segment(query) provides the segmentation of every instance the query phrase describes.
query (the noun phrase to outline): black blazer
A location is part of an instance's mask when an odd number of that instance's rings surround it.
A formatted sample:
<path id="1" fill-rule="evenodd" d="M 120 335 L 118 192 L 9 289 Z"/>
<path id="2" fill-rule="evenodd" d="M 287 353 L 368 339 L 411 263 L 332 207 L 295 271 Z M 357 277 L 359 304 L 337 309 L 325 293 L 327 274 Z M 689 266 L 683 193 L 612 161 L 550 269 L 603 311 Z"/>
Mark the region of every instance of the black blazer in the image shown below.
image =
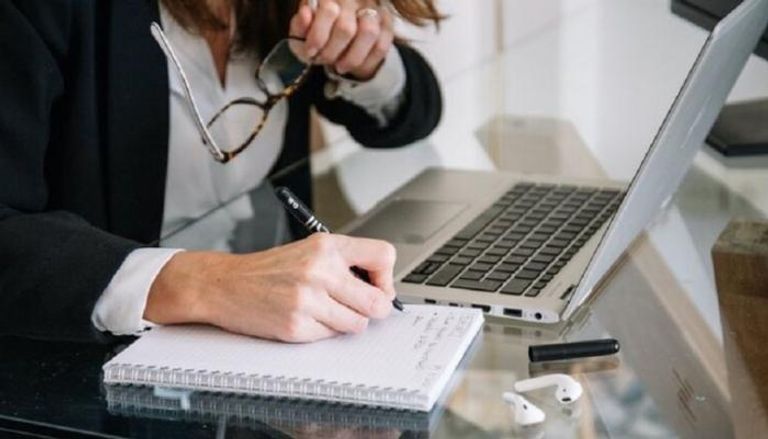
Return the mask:
<path id="1" fill-rule="evenodd" d="M 164 57 L 149 33 L 149 23 L 159 19 L 157 2 L 145 0 L 0 0 L 0 311 L 0 333 L 46 338 L 87 340 L 103 338 L 89 322 L 93 306 L 129 251 L 158 242 L 163 213 L 168 145 L 168 74 Z M 365 111 L 340 100 L 326 100 L 323 94 L 324 72 L 317 68 L 298 94 L 291 98 L 283 150 L 275 170 L 308 156 L 308 112 L 311 105 L 332 121 L 345 125 L 356 140 L 370 147 L 397 147 L 426 136 L 438 123 L 442 107 L 439 88 L 432 71 L 420 55 L 408 47 L 398 46 L 407 71 L 406 100 L 397 117 L 383 130 Z M 311 200 L 309 167 L 305 164 L 283 179 L 304 199 Z"/>

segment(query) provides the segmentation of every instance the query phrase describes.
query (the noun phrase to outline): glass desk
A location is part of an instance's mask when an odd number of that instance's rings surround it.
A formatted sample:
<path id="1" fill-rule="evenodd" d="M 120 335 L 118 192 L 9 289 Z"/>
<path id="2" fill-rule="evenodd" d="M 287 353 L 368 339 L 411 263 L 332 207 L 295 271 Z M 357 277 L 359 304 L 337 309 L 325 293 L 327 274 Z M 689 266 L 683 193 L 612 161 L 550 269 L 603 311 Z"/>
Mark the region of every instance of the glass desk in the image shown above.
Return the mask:
<path id="1" fill-rule="evenodd" d="M 489 319 L 448 393 L 433 413 L 425 415 L 196 393 L 185 399 L 162 398 L 142 389 L 106 389 L 101 383 L 101 365 L 121 347 L 0 339 L 0 438 L 16 432 L 47 437 L 253 438 L 258 437 L 437 437 L 441 438 L 562 437 L 652 437 L 721 438 L 734 436 L 735 425 L 748 424 L 755 432 L 768 431 L 766 412 L 756 403 L 746 412 L 732 409 L 740 401 L 757 401 L 746 385 L 734 385 L 734 376 L 747 377 L 748 366 L 733 346 L 732 333 L 722 324 L 709 251 L 720 232 L 732 217 L 768 218 L 768 158 L 725 160 L 703 147 L 676 196 L 628 251 L 596 296 L 566 325 L 543 327 Z M 584 1 L 563 19 L 501 51 L 495 59 L 443 80 L 445 96 L 444 121 L 430 139 L 395 151 L 367 151 L 343 135 L 332 134 L 330 147 L 312 156 L 317 214 L 335 229 L 369 210 L 391 192 L 429 166 L 630 179 L 706 34 L 670 15 L 665 1 Z M 280 211 L 265 186 L 232 201 L 166 239 L 164 245 L 244 252 L 271 245 L 250 232 L 266 211 Z M 518 429 L 501 395 L 518 379 L 553 371 L 571 373 L 584 385 L 585 395 L 566 411 L 552 402 L 551 389 L 529 395 L 547 414 L 547 422 L 538 428 Z M 529 344 L 606 337 L 620 339 L 621 354 L 599 359 L 531 365 L 526 357 Z M 768 63 L 751 60 L 731 99 L 768 96 Z"/>

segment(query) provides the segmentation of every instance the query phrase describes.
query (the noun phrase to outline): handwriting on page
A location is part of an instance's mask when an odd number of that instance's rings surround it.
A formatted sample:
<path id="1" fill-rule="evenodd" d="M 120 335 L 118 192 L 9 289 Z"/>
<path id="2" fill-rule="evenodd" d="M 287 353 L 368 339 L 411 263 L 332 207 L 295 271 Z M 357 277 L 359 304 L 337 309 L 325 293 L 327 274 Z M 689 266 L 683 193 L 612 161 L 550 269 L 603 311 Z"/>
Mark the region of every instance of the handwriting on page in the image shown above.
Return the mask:
<path id="1" fill-rule="evenodd" d="M 433 358 L 445 338 L 460 338 L 467 330 L 472 321 L 472 316 L 465 315 L 458 317 L 453 314 L 446 314 L 433 313 L 428 316 L 417 316 L 411 324 L 415 327 L 421 325 L 423 329 L 414 341 L 412 348 L 417 359 L 414 367 L 422 379 L 421 386 L 428 387 L 438 377 L 443 365 L 437 362 Z"/>

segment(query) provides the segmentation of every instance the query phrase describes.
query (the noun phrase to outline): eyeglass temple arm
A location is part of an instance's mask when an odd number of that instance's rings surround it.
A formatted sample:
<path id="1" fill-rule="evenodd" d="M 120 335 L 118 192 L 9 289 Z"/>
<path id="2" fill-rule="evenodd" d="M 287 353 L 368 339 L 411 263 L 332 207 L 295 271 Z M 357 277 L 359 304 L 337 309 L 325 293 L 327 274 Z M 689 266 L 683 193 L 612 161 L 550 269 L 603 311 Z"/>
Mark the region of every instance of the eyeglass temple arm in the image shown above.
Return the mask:
<path id="1" fill-rule="evenodd" d="M 160 46 L 166 57 L 171 61 L 182 84 L 188 108 L 192 115 L 196 126 L 205 144 L 213 156 L 220 161 L 225 159 L 225 155 L 214 139 L 203 120 L 198 107 L 191 92 L 189 81 L 175 53 L 166 36 L 158 23 L 154 22 L 150 26 L 150 30 L 152 35 Z"/>

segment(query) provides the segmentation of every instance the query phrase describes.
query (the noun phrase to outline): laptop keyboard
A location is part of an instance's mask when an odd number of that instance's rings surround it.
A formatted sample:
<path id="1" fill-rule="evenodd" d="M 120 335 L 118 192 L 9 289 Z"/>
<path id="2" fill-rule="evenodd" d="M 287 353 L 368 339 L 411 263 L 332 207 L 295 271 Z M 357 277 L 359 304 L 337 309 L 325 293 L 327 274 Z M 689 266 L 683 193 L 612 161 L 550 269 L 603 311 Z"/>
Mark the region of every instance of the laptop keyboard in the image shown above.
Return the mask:
<path id="1" fill-rule="evenodd" d="M 531 297 L 538 296 L 541 291 L 618 208 L 623 196 L 623 191 L 562 185 L 518 183 L 404 278 L 402 282 Z"/>

